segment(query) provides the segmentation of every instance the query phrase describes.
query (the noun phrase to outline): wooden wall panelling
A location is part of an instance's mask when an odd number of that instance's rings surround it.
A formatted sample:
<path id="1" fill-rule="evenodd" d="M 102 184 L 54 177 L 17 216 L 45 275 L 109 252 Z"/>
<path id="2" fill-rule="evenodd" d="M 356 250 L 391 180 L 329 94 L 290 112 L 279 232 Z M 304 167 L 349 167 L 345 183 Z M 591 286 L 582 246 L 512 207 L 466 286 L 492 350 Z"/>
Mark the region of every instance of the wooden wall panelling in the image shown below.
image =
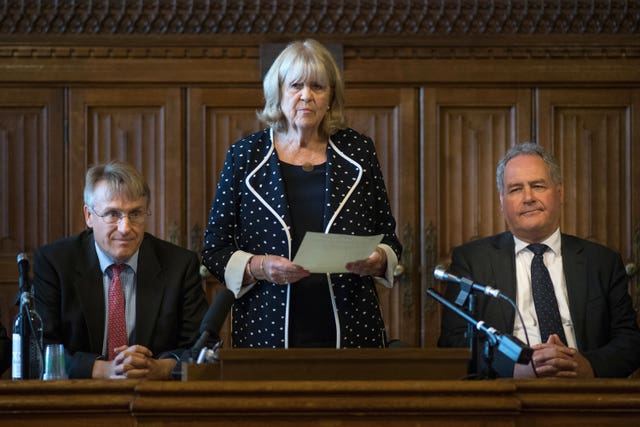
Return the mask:
<path id="1" fill-rule="evenodd" d="M 630 274 L 635 274 L 630 283 L 630 290 L 636 310 L 640 309 L 640 292 L 637 271 L 639 266 L 640 236 L 640 153 L 638 125 L 640 121 L 640 89 L 592 88 L 560 89 L 551 88 L 538 90 L 539 142 L 549 148 L 559 160 L 563 175 L 565 196 L 560 228 L 565 232 L 599 242 L 620 252 Z"/>
<path id="2" fill-rule="evenodd" d="M 412 346 L 421 346 L 420 327 L 422 313 L 420 309 L 424 296 L 420 289 L 420 276 L 421 272 L 417 254 L 421 243 L 418 234 L 419 191 L 418 178 L 419 174 L 418 115 L 417 90 L 409 87 L 403 88 L 360 88 L 347 89 L 346 102 L 346 112 L 350 127 L 374 139 L 396 223 L 396 232 L 403 246 L 403 254 L 400 261 L 403 272 L 396 280 L 395 286 L 391 289 L 379 287 L 378 290 L 389 339 L 397 339 Z"/>
<path id="3" fill-rule="evenodd" d="M 73 88 L 69 90 L 70 129 L 69 134 L 69 187 L 67 231 L 70 235 L 86 228 L 82 212 L 84 179 L 87 168 L 94 164 L 111 160 L 127 161 L 139 169 L 148 181 L 151 191 L 150 207 L 152 214 L 147 223 L 146 231 L 180 245 L 185 245 L 186 235 L 184 223 L 185 201 L 185 170 L 183 132 L 183 105 L 180 88 L 138 88 L 112 87 L 108 88 Z"/>
<path id="4" fill-rule="evenodd" d="M 423 288 L 436 285 L 432 272 L 437 263 L 449 263 L 451 248 L 474 239 L 491 235 L 504 230 L 506 226 L 501 213 L 495 178 L 495 171 L 499 160 L 509 147 L 518 142 L 529 140 L 531 135 L 531 90 L 526 88 L 434 88 L 425 87 L 423 91 L 422 144 L 422 185 L 423 191 L 421 204 L 422 220 L 422 234 L 436 243 L 426 241 L 422 248 L 435 247 L 433 258 L 425 249 L 421 255 L 422 263 L 428 268 L 424 275 Z M 441 309 L 436 301 L 430 298 L 423 307 L 425 322 L 422 329 L 426 346 L 435 346 L 439 334 Z"/>
<path id="5" fill-rule="evenodd" d="M 634 307 L 639 314 L 640 320 L 640 198 L 639 194 L 640 188 L 640 143 L 638 133 L 638 129 L 640 122 L 640 89 L 636 88 L 632 92 L 633 112 L 631 123 L 632 135 L 629 141 L 631 156 L 631 163 L 629 173 L 633 189 L 628 193 L 631 197 L 631 233 L 630 237 L 631 249 L 630 263 L 627 264 L 627 273 L 632 276 L 629 286 L 633 301 Z"/>
<path id="6" fill-rule="evenodd" d="M 538 93 L 539 142 L 552 151 L 559 161 L 563 174 L 565 196 L 561 227 L 563 231 L 604 244 L 618 251 L 628 260 L 632 258 L 632 241 L 634 226 L 640 223 L 640 200 L 637 196 L 640 186 L 637 169 L 640 162 L 640 150 L 637 146 L 638 134 L 632 125 L 640 119 L 639 89 L 603 89 L 585 88 L 581 89 L 540 89 Z"/>
<path id="7" fill-rule="evenodd" d="M 639 264 L 640 226 L 638 144 L 640 62 L 637 4 L 610 2 L 559 5 L 558 1 L 542 1 L 544 7 L 490 7 L 494 2 L 480 0 L 455 8 L 443 8 L 444 2 L 409 9 L 399 1 L 375 10 L 309 6 L 306 2 L 248 2 L 261 7 L 225 8 L 224 13 L 188 2 L 166 10 L 130 4 L 105 11 L 103 6 L 84 1 L 60 14 L 58 9 L 33 6 L 8 8 L 1 13 L 0 68 L 0 112 L 1 212 L 0 283 L 16 287 L 15 253 L 85 228 L 81 213 L 83 174 L 89 164 L 114 157 L 125 158 L 141 168 L 151 183 L 154 203 L 150 229 L 160 236 L 198 250 L 219 170 L 221 152 L 236 138 L 257 129 L 252 106 L 260 107 L 259 44 L 308 37 L 344 44 L 345 76 L 348 86 L 395 87 L 398 94 L 420 85 L 443 85 L 422 91 L 421 116 L 414 118 L 403 94 L 386 104 L 381 95 L 367 95 L 353 126 L 366 133 L 367 108 L 385 109 L 399 99 L 397 129 L 411 129 L 410 120 L 420 132 L 419 173 L 405 171 L 406 165 L 387 165 L 416 153 L 389 155 L 379 151 L 405 250 L 403 262 L 410 264 L 409 275 L 420 273 L 419 297 L 434 282 L 431 271 L 437 261 L 448 259 L 450 248 L 474 237 L 503 230 L 493 179 L 495 162 L 509 144 L 530 138 L 531 110 L 527 86 L 598 86 L 602 89 L 542 89 L 535 114 L 540 143 L 551 145 L 576 180 L 576 200 L 563 217 L 563 227 L 619 248 L 625 258 Z M 14 119 L 14 109 L 47 117 L 46 129 L 23 145 L 37 148 L 38 166 L 13 172 L 20 164 L 1 130 Z M 208 107 L 183 109 L 179 85 L 224 85 L 235 89 L 215 89 L 205 97 L 216 120 L 196 117 Z M 420 342 L 431 346 L 440 321 L 429 298 L 421 303 Z M 52 84 L 70 87 L 70 149 L 64 155 L 62 89 L 38 89 Z M 16 201 L 8 194 L 23 172 L 36 192 Z M 414 290 L 403 295 L 383 294 L 383 305 L 410 307 Z M 19 216 L 37 216 L 20 238 Z M 385 314 L 392 335 L 402 327 L 392 314 Z M 229 131 L 221 123 L 208 130 L 204 122 L 226 122 L 219 115 L 230 114 Z M 416 201 L 412 192 L 396 192 L 406 184 L 419 189 Z M 233 96 L 247 92 L 253 93 L 247 103 Z M 604 142 L 618 144 L 601 157 Z M 208 139 L 206 131 L 233 134 Z M 383 131 L 372 132 L 380 150 Z M 619 184 L 609 195 L 609 179 Z M 184 159 L 186 134 L 190 155 Z M 188 128 L 182 129 L 185 111 Z M 404 221 L 413 216 L 420 222 Z M 640 290 L 635 300 L 640 307 Z"/>
<path id="8" fill-rule="evenodd" d="M 187 210 L 188 247 L 200 254 L 202 249 L 204 229 L 207 223 L 210 209 L 215 196 L 217 183 L 224 164 L 226 152 L 230 145 L 242 138 L 264 128 L 257 118 L 255 112 L 263 105 L 261 89 L 255 88 L 202 88 L 194 87 L 187 90 L 188 125 L 187 130 Z M 206 282 L 207 298 L 212 301 L 222 285 L 210 275 Z M 228 318 L 222 327 L 220 334 L 227 348 L 231 346 L 230 322 Z M 208 273 L 203 267 L 202 271 Z"/>
<path id="9" fill-rule="evenodd" d="M 255 88 L 189 88 L 187 94 L 188 103 L 187 132 L 187 205 L 189 210 L 187 214 L 187 227 L 189 231 L 188 247 L 200 253 L 203 244 L 202 239 L 215 193 L 218 179 L 223 167 L 227 150 L 231 144 L 265 127 L 256 117 L 256 111 L 263 106 L 262 90 Z"/>
<path id="10" fill-rule="evenodd" d="M 0 93 L 0 321 L 10 330 L 17 310 L 14 304 L 18 288 L 17 254 L 21 252 L 32 254 L 35 248 L 46 242 L 64 236 L 64 181 L 63 106 L 63 89 L 33 88 L 1 88 Z"/>

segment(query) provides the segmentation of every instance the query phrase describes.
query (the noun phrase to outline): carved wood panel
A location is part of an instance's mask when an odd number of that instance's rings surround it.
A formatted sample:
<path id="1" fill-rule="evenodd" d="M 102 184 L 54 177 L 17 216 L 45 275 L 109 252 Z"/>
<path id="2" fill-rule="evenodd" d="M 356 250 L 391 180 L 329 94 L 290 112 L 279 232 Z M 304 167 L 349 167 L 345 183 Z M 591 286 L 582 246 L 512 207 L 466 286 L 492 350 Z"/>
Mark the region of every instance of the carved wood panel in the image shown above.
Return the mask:
<path id="1" fill-rule="evenodd" d="M 610 89 L 602 90 L 590 89 L 540 89 L 539 94 L 539 142 L 551 150 L 559 161 L 563 174 L 565 197 L 561 226 L 563 231 L 602 243 L 617 250 L 626 257 L 631 258 L 631 243 L 633 224 L 637 224 L 640 204 L 637 195 L 640 185 L 636 169 L 638 159 L 637 132 L 630 124 L 640 117 L 637 91 L 624 89 Z"/>
<path id="2" fill-rule="evenodd" d="M 414 238 L 418 228 L 419 196 L 418 178 L 419 174 L 418 161 L 419 155 L 417 105 L 417 91 L 412 88 L 366 88 L 348 89 L 346 96 L 346 112 L 350 126 L 374 140 L 391 205 L 396 221 L 396 232 L 403 246 L 401 261 L 402 274 L 397 277 L 395 285 L 392 289 L 379 287 L 378 292 L 389 339 L 396 339 L 413 346 L 420 346 L 421 301 L 424 297 L 420 291 L 420 268 L 417 255 L 419 251 L 419 239 Z"/>
<path id="3" fill-rule="evenodd" d="M 214 199 L 217 183 L 224 164 L 226 152 L 229 146 L 243 137 L 266 127 L 257 120 L 255 112 L 263 105 L 262 90 L 255 88 L 190 88 L 187 93 L 189 114 L 187 120 L 187 167 L 188 187 L 186 196 L 187 200 L 187 225 L 189 232 L 188 247 L 200 255 L 203 244 L 203 237 L 211 206 Z M 222 285 L 214 277 L 208 276 L 206 290 L 208 299 L 212 302 Z M 227 318 L 219 334 L 227 347 L 231 347 L 231 323 Z M 208 274 L 203 266 L 202 272 Z"/>
<path id="4" fill-rule="evenodd" d="M 259 44 L 310 36 L 344 43 L 345 77 L 349 85 L 394 86 L 390 100 L 387 92 L 363 88 L 362 103 L 353 103 L 354 128 L 374 136 L 399 225 L 398 232 L 406 248 L 403 258 L 419 276 L 420 341 L 430 347 L 439 326 L 438 308 L 423 298 L 425 288 L 435 285 L 431 272 L 437 261 L 448 259 L 450 248 L 475 236 L 502 230 L 494 181 L 495 163 L 508 144 L 532 138 L 531 121 L 537 122 L 538 140 L 564 156 L 563 168 L 572 174 L 575 200 L 563 217 L 563 227 L 619 248 L 625 258 L 640 264 L 640 197 L 636 196 L 640 184 L 639 103 L 639 4 L 620 1 L 561 2 L 546 0 L 531 6 L 515 1 L 428 2 L 392 2 L 374 10 L 340 2 L 283 1 L 230 3 L 209 9 L 207 1 L 170 2 L 172 7 L 161 7 L 160 0 L 138 3 L 78 1 L 53 8 L 34 2 L 13 2 L 0 12 L 0 130 L 1 191 L 0 284 L 11 283 L 0 299 L 0 308 L 11 307 L 17 276 L 15 254 L 84 228 L 81 213 L 84 172 L 90 163 L 121 156 L 137 165 L 149 179 L 153 194 L 152 232 L 199 251 L 202 233 L 227 145 L 260 128 L 253 111 L 261 106 Z M 381 143 L 391 132 L 379 125 L 389 119 L 397 102 L 397 129 L 407 129 L 392 147 Z M 409 307 L 416 302 L 414 292 L 401 295 L 382 295 L 383 305 Z M 414 133 L 419 149 L 395 156 L 408 131 Z M 560 87 L 590 86 L 583 89 L 541 89 L 535 114 L 529 94 L 537 85 Z M 423 90 L 419 107 L 410 107 L 418 98 L 404 95 L 420 85 L 443 85 Z M 419 160 L 419 172 L 403 170 L 407 165 L 392 163 L 413 155 Z M 385 315 L 393 339 L 399 327 L 399 311 Z M 33 156 L 28 164 L 17 156 L 16 146 Z M 218 89 L 178 89 L 190 85 L 218 85 Z M 5 129 L 30 129 L 17 139 Z M 68 142 L 63 128 L 64 114 L 69 114 Z M 19 199 L 20 180 L 26 183 L 23 199 Z M 359 98 L 355 91 L 347 97 L 352 103 Z M 637 275 L 635 302 L 640 307 Z M 64 104 L 62 93 L 69 93 L 69 105 Z M 190 94 L 184 109 L 181 94 Z M 614 143 L 614 149 L 603 150 L 604 144 Z M 618 187 L 609 192 L 610 179 Z M 1 321 L 8 322 L 5 308 Z"/>
<path id="5" fill-rule="evenodd" d="M 596 241 L 620 252 L 627 267 L 627 272 L 632 278 L 629 285 L 635 308 L 640 309 L 640 285 L 637 273 L 639 265 L 640 237 L 640 148 L 638 142 L 639 135 L 637 125 L 640 121 L 640 89 L 603 89 L 586 88 L 582 89 L 540 89 L 538 107 L 540 142 L 552 151 L 559 161 L 563 175 L 565 196 L 560 228 L 565 232 Z"/>
<path id="6" fill-rule="evenodd" d="M 77 0 L 47 7 L 47 1 L 10 1 L 0 11 L 0 34 L 119 34 L 227 34 L 231 33 L 252 34 L 300 34 L 375 35 L 392 36 L 414 34 L 425 36 L 431 35 L 544 34 L 586 33 L 611 34 L 637 34 L 639 23 L 638 4 L 632 1 L 614 0 L 583 0 L 579 2 L 544 0 L 529 2 L 518 0 L 474 0 L 456 1 L 450 0 L 365 2 L 337 0 L 273 0 L 269 1 L 251 0 L 236 2 L 197 0 L 146 0 L 142 2 L 115 0 Z"/>
<path id="7" fill-rule="evenodd" d="M 256 112 L 262 105 L 262 91 L 256 88 L 218 89 L 190 88 L 187 95 L 189 109 L 187 134 L 187 171 L 188 179 L 187 204 L 189 211 L 187 215 L 187 225 L 189 232 L 188 247 L 199 253 L 202 249 L 203 232 L 208 220 L 209 210 L 214 199 L 217 184 L 225 159 L 226 152 L 231 144 L 265 127 L 256 117 Z"/>
<path id="8" fill-rule="evenodd" d="M 71 234 L 81 231 L 85 226 L 82 212 L 84 179 L 87 168 L 94 164 L 111 160 L 127 161 L 139 169 L 148 181 L 151 191 L 150 207 L 152 214 L 146 226 L 148 232 L 177 244 L 184 245 L 186 241 L 184 221 L 185 186 L 184 153 L 181 91 L 177 88 L 99 88 L 74 88 L 69 91 L 69 110 L 70 120 L 69 143 L 69 190 L 67 231 Z"/>
<path id="9" fill-rule="evenodd" d="M 0 92 L 0 203 L 4 212 L 0 217 L 0 235 L 2 252 L 31 251 L 45 241 L 62 235 L 64 193 L 63 189 L 64 177 L 63 161 L 64 157 L 64 147 L 62 139 L 63 93 L 61 89 L 13 89 L 3 88 Z"/>
<path id="10" fill-rule="evenodd" d="M 14 305 L 18 289 L 18 273 L 16 255 L 21 252 L 32 254 L 35 248 L 52 239 L 62 237 L 64 232 L 64 146 L 62 136 L 63 114 L 63 91 L 59 89 L 27 89 L 3 88 L 0 92 L 0 321 L 10 330 L 17 311 Z"/>
<path id="11" fill-rule="evenodd" d="M 423 94 L 424 117 L 422 121 L 424 135 L 422 164 L 423 206 L 422 225 L 425 237 L 431 237 L 435 242 L 426 242 L 426 246 L 433 245 L 435 249 L 431 257 L 425 253 L 422 262 L 426 267 L 424 287 L 434 287 L 433 269 L 437 263 L 448 263 L 452 248 L 468 241 L 505 230 L 506 226 L 501 214 L 495 178 L 495 171 L 499 160 L 511 145 L 530 139 L 531 121 L 531 89 L 471 88 L 425 88 Z M 434 299 L 428 299 L 423 307 L 428 323 L 423 325 L 426 346 L 435 346 L 440 328 L 440 307 Z"/>

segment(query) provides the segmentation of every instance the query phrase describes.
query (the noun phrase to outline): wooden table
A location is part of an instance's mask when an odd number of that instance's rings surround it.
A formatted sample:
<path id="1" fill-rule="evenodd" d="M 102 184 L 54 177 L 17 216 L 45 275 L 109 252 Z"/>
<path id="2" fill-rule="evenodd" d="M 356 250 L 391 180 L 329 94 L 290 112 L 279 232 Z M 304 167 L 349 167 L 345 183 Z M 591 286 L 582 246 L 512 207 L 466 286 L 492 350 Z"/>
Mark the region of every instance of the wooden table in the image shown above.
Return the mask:
<path id="1" fill-rule="evenodd" d="M 25 427 L 98 427 L 139 426 L 162 427 L 229 426 L 303 426 L 333 427 L 340 426 L 422 426 L 528 426 L 640 426 L 640 379 L 618 379 L 570 380 L 550 379 L 473 381 L 457 380 L 465 371 L 469 352 L 454 350 L 325 350 L 225 351 L 220 353 L 221 361 L 216 365 L 187 365 L 182 381 L 94 380 L 35 381 L 0 381 L 0 426 Z"/>
<path id="2" fill-rule="evenodd" d="M 216 381 L 160 382 L 125 380 L 74 380 L 46 382 L 33 380 L 17 382 L 6 380 L 0 381 L 0 425 L 17 427 L 136 426 L 228 426 L 232 421 L 234 426 L 465 426 L 629 426 L 640 425 L 640 380 L 549 380 L 450 381 L 351 381 Z"/>

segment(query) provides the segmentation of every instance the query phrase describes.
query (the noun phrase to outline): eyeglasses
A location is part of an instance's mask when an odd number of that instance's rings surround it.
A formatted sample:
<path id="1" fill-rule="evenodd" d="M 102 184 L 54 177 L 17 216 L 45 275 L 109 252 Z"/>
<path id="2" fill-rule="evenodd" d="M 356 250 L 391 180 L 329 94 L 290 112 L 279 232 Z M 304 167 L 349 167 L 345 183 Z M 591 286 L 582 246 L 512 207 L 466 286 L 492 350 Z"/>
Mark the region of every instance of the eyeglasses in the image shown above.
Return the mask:
<path id="1" fill-rule="evenodd" d="M 151 215 L 150 211 L 136 210 L 127 213 L 117 210 L 109 210 L 102 214 L 97 213 L 92 206 L 91 209 L 95 215 L 101 218 L 105 223 L 110 225 L 118 223 L 126 217 L 128 218 L 129 223 L 135 225 L 139 225 L 143 224 L 146 220 L 147 216 Z"/>

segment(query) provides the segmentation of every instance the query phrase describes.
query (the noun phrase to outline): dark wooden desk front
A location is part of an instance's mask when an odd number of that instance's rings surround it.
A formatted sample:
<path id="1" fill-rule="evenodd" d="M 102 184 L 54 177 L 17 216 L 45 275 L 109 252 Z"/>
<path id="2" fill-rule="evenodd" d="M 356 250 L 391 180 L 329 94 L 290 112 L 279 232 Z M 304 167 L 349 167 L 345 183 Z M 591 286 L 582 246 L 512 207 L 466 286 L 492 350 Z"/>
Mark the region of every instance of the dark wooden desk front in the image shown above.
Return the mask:
<path id="1" fill-rule="evenodd" d="M 357 426 L 361 427 L 382 426 L 561 426 L 574 425 L 599 427 L 640 425 L 640 380 L 511 380 L 477 381 L 450 380 L 464 375 L 469 352 L 460 349 L 350 350 L 321 349 L 276 351 L 232 350 L 220 352 L 220 361 L 214 365 L 186 365 L 184 381 L 162 382 L 128 380 L 0 381 L 0 424 L 15 427 L 80 427 L 152 426 L 156 427 L 233 426 Z"/>
<path id="2" fill-rule="evenodd" d="M 484 381 L 238 381 L 151 382 L 128 380 L 75 380 L 46 382 L 33 380 L 20 382 L 0 381 L 0 425 L 18 427 L 139 426 L 226 426 L 233 422 L 234 426 L 425 426 L 625 426 L 640 425 L 640 380 L 506 380 Z"/>

